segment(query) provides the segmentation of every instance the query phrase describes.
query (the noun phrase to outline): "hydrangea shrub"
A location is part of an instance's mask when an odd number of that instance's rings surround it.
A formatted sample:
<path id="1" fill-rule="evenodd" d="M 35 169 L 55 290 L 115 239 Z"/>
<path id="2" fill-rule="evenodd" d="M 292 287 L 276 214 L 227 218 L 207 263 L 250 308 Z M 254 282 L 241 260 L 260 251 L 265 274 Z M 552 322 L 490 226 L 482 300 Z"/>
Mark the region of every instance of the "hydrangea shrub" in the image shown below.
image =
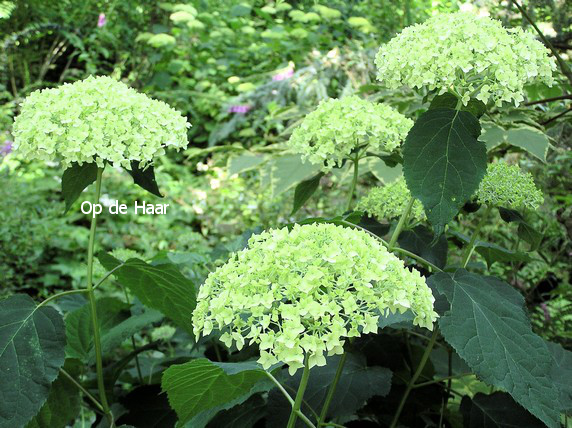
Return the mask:
<path id="1" fill-rule="evenodd" d="M 434 298 L 423 277 L 416 271 L 407 268 L 377 240 L 365 232 L 330 224 L 313 224 L 267 231 L 250 238 L 248 248 L 233 255 L 227 263 L 209 275 L 199 292 L 193 318 L 194 331 L 197 337 L 209 335 L 213 330 L 223 331 L 221 339 L 229 348 L 234 342 L 239 350 L 246 344 L 258 343 L 260 350 L 260 363 L 267 368 L 279 361 L 288 364 L 291 373 L 302 367 L 305 353 L 309 355 L 309 367 L 326 365 L 325 355 L 342 354 L 346 339 L 364 334 L 377 332 L 379 315 L 411 310 L 415 315 L 414 324 L 431 329 L 437 316 L 433 309 Z"/>

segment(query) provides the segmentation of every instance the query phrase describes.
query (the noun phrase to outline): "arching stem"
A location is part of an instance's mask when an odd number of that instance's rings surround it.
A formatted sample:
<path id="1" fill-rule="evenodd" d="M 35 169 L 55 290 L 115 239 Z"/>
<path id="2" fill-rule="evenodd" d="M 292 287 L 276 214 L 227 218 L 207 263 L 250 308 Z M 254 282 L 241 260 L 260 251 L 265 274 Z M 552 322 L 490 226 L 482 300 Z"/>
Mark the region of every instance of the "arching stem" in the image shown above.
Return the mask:
<path id="1" fill-rule="evenodd" d="M 475 243 L 479 233 L 482 227 L 485 223 L 492 208 L 488 205 L 473 234 L 472 235 L 468 245 L 465 250 L 462 261 L 462 267 L 465 268 L 473 253 L 475 247 Z"/>
<path id="2" fill-rule="evenodd" d="M 397 225 L 393 232 L 388 245 L 388 249 L 391 251 L 394 248 L 400 234 L 408 218 L 415 200 L 412 196 L 408 202 L 404 209 Z"/>
<path id="3" fill-rule="evenodd" d="M 330 386 L 324 404 L 320 413 L 320 416 L 317 424 L 318 428 L 323 425 L 324 425 L 328 410 L 336 389 L 338 382 L 341 377 L 347 356 L 345 352 L 341 356 L 333 382 Z"/>
<path id="4" fill-rule="evenodd" d="M 295 399 L 290 416 L 288 421 L 287 428 L 294 428 L 296 424 L 297 417 L 300 410 L 303 399 L 304 393 L 308 382 L 310 371 L 309 367 L 308 354 L 306 354 L 304 358 L 304 368 L 302 376 Z"/>
<path id="5" fill-rule="evenodd" d="M 354 159 L 353 157 L 353 177 L 352 182 L 350 188 L 348 199 L 346 211 L 350 211 L 352 208 L 352 203 L 355 192 L 357 185 L 358 178 L 359 172 L 359 158 L 357 154 L 356 155 Z"/>

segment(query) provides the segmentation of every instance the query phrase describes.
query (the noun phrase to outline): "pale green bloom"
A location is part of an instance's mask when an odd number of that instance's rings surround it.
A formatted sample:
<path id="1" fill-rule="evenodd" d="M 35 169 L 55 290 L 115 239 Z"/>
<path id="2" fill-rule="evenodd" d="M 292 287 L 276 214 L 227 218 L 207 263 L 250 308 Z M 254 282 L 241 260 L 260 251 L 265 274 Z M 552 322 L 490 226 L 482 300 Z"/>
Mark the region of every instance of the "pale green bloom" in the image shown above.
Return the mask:
<path id="1" fill-rule="evenodd" d="M 363 211 L 379 220 L 384 219 L 393 219 L 401 216 L 405 207 L 411 198 L 411 194 L 407 186 L 404 178 L 401 177 L 394 181 L 381 187 L 372 188 L 365 197 L 361 199 L 357 206 L 357 210 Z M 415 200 L 410 213 L 410 218 L 420 221 L 422 221 L 426 218 L 422 204 L 419 200 Z"/>
<path id="2" fill-rule="evenodd" d="M 481 182 L 476 194 L 478 201 L 483 204 L 491 206 L 518 209 L 526 208 L 535 209 L 542 204 L 544 200 L 542 192 L 536 187 L 532 175 L 524 172 L 516 165 L 509 165 L 504 162 L 493 163 L 488 165 L 486 174 Z"/>
<path id="3" fill-rule="evenodd" d="M 13 132 L 15 139 L 15 148 L 22 157 L 49 160 L 60 158 L 66 166 L 73 162 L 84 163 L 96 162 L 101 167 L 106 161 L 129 168 L 131 161 L 139 161 L 141 168 L 152 162 L 154 156 L 163 155 L 165 147 L 184 148 L 187 144 L 187 129 L 190 125 L 184 117 L 165 103 L 148 97 L 112 78 L 103 76 L 90 78 L 70 84 L 65 84 L 57 88 L 39 90 L 32 93 L 22 103 L 21 112 L 14 121 Z"/>
<path id="4" fill-rule="evenodd" d="M 548 51 L 532 34 L 521 29 L 506 29 L 501 25 L 500 21 L 463 12 L 436 15 L 422 24 L 417 24 L 406 28 L 388 43 L 381 47 L 376 57 L 376 64 L 378 68 L 378 79 L 391 88 L 397 88 L 403 85 L 419 89 L 437 90 L 441 93 L 451 90 L 457 93 L 466 105 L 471 97 L 481 100 L 486 104 L 490 98 L 499 106 L 504 102 L 514 102 L 517 106 L 523 99 L 524 85 L 534 82 L 542 82 L 552 86 L 554 80 L 552 74 L 556 67 L 555 61 L 548 55 Z"/>
<path id="5" fill-rule="evenodd" d="M 312 224 L 267 231 L 250 238 L 248 248 L 232 255 L 228 262 L 209 275 L 199 291 L 193 318 L 194 332 L 197 337 L 209 335 L 214 329 L 222 332 L 221 340 L 228 346 L 235 344 L 240 349 L 246 344 L 258 343 L 260 351 L 260 363 L 266 368 L 279 361 L 287 363 L 291 374 L 303 366 L 304 353 L 308 355 L 310 367 L 325 365 L 325 355 L 342 354 L 346 338 L 377 332 L 377 323 L 380 315 L 411 310 L 415 315 L 414 324 L 431 329 L 438 315 L 433 311 L 434 298 L 424 279 L 417 271 L 407 269 L 402 261 L 386 250 L 379 241 L 365 232 L 330 224 Z"/>
<path id="6" fill-rule="evenodd" d="M 325 172 L 335 166 L 340 166 L 343 160 L 348 159 L 353 151 L 358 148 L 376 153 L 392 151 L 398 147 L 412 126 L 413 122 L 389 106 L 370 102 L 355 96 L 351 96 L 340 99 L 329 99 L 321 102 L 317 108 L 306 116 L 300 126 L 295 129 L 289 140 L 290 147 L 296 152 L 302 154 L 304 158 L 315 164 L 324 165 Z"/>
<path id="7" fill-rule="evenodd" d="M 176 330 L 175 328 L 169 325 L 163 325 L 161 326 L 156 328 L 151 331 L 151 340 L 154 341 L 160 341 L 158 340 L 166 341 L 170 340 L 173 336 L 175 334 Z"/>

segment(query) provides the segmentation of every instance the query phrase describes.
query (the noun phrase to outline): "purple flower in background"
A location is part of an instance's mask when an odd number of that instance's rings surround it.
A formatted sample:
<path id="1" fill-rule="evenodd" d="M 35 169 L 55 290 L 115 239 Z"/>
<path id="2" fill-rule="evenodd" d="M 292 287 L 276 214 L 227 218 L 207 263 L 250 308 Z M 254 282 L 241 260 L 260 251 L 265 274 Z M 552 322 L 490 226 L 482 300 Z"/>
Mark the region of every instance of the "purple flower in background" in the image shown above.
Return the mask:
<path id="1" fill-rule="evenodd" d="M 3 146 L 0 147 L 0 155 L 5 156 L 12 152 L 13 146 L 13 142 L 9 140 L 6 140 Z"/>
<path id="2" fill-rule="evenodd" d="M 100 28 L 106 25 L 106 17 L 104 13 L 100 13 L 98 19 L 97 26 Z"/>
<path id="3" fill-rule="evenodd" d="M 234 113 L 245 114 L 249 111 L 250 111 L 252 107 L 248 105 L 233 105 L 229 107 L 228 112 L 230 113 Z"/>
<path id="4" fill-rule="evenodd" d="M 542 309 L 544 313 L 545 322 L 550 323 L 551 319 L 549 311 L 547 306 L 546 303 L 541 303 L 540 306 Z"/>
<path id="5" fill-rule="evenodd" d="M 287 79 L 293 76 L 294 72 L 294 70 L 293 69 L 289 69 L 285 71 L 277 74 L 272 77 L 272 80 L 275 81 L 282 81 Z"/>

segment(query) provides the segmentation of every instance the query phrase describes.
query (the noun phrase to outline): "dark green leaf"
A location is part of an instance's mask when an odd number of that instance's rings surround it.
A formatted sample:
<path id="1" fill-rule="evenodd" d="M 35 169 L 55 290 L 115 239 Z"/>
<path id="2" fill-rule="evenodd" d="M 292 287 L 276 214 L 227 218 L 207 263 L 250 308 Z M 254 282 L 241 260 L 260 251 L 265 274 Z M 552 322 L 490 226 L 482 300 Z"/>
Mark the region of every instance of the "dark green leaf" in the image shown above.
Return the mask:
<path id="1" fill-rule="evenodd" d="M 66 377 L 61 372 L 52 385 L 47 400 L 42 407 L 40 411 L 28 424 L 25 428 L 63 428 L 73 421 L 80 411 L 80 400 L 79 389 Z M 68 369 L 66 362 L 66 370 L 73 373 L 74 371 Z"/>
<path id="2" fill-rule="evenodd" d="M 93 345 L 93 334 L 90 305 L 86 304 L 80 308 L 67 314 L 65 318 L 67 343 L 66 344 L 66 357 L 77 359 L 86 363 Z M 97 300 L 96 307 L 97 305 L 98 320 L 100 327 L 100 331 L 104 333 L 127 318 L 129 306 L 125 303 L 115 298 L 105 297 Z"/>
<path id="3" fill-rule="evenodd" d="M 368 367 L 364 356 L 348 353 L 344 367 L 329 408 L 328 419 L 333 418 L 337 420 L 343 420 L 355 414 L 356 411 L 363 407 L 372 396 L 386 396 L 390 390 L 392 374 L 389 369 L 375 366 Z M 319 412 L 324 402 L 329 388 L 334 379 L 341 356 L 334 356 L 327 359 L 327 365 L 322 367 L 315 367 L 311 370 L 307 388 L 304 397 L 303 413 L 310 417 L 312 413 L 307 406 Z M 282 381 L 288 391 L 296 391 L 298 387 L 302 374 L 300 369 L 294 376 L 285 377 Z M 269 426 L 286 426 L 289 411 L 270 415 Z M 287 402 L 278 391 L 274 390 L 271 394 L 274 407 L 288 409 Z"/>
<path id="4" fill-rule="evenodd" d="M 429 109 L 455 109 L 458 103 L 458 97 L 451 93 L 447 92 L 443 94 L 435 96 L 432 101 L 430 105 Z M 471 113 L 474 117 L 480 118 L 486 111 L 486 106 L 481 100 L 471 99 L 466 106 L 461 105 L 460 109 L 467 112 Z"/>
<path id="5" fill-rule="evenodd" d="M 254 153 L 246 152 L 234 157 L 229 158 L 227 165 L 229 171 L 229 175 L 237 174 L 254 169 L 263 163 L 267 158 L 263 155 Z"/>
<path id="6" fill-rule="evenodd" d="M 495 244 L 478 241 L 475 246 L 475 251 L 477 252 L 485 258 L 488 267 L 490 268 L 494 262 L 527 262 L 533 260 L 526 253 L 515 251 L 511 251 Z"/>
<path id="7" fill-rule="evenodd" d="M 381 329 L 387 327 L 392 327 L 396 328 L 407 327 L 407 328 L 412 327 L 412 323 L 414 319 L 414 314 L 409 310 L 401 314 L 400 312 L 390 313 L 384 316 L 384 315 L 380 316 L 378 320 L 378 327 Z"/>
<path id="8" fill-rule="evenodd" d="M 553 367 L 553 358 L 546 345 L 540 337 L 533 333 L 524 308 L 524 299 L 519 293 L 507 284 L 495 278 L 477 275 L 461 269 L 452 274 L 440 273 L 431 276 L 428 281 L 441 293 L 445 295 L 451 305 L 449 311 L 439 318 L 439 325 L 444 338 L 468 364 L 477 375 L 485 382 L 507 391 L 520 404 L 544 422 L 550 427 L 559 426 L 558 391 L 550 378 Z"/>
<path id="9" fill-rule="evenodd" d="M 447 224 L 476 190 L 485 173 L 487 160 L 485 144 L 476 140 L 480 133 L 479 121 L 469 112 L 446 109 L 428 110 L 421 116 L 410 131 L 403 146 L 404 175 L 412 195 L 423 203 L 428 218 L 434 227 L 435 236 L 440 235 Z"/>
<path id="10" fill-rule="evenodd" d="M 451 373 L 449 373 L 449 351 L 444 347 L 438 347 L 433 349 L 430 355 L 430 359 L 433 365 L 435 372 L 435 378 L 443 378 L 449 376 L 450 374 L 455 375 L 459 375 L 467 373 L 471 371 L 467 365 L 453 349 L 451 352 Z"/>
<path id="11" fill-rule="evenodd" d="M 464 396 L 461 402 L 460 409 L 463 416 L 464 428 L 545 428 L 544 424 L 533 416 L 513 400 L 509 394 L 502 392 L 496 392 L 490 395 L 486 395 L 482 393 L 477 393 L 472 399 L 468 396 Z"/>
<path id="12" fill-rule="evenodd" d="M 230 363 L 218 363 L 203 359 L 197 359 L 184 364 L 171 366 L 164 372 L 162 380 L 162 389 L 167 393 L 171 406 L 177 413 L 182 424 L 186 423 L 203 412 L 213 409 L 221 410 L 230 408 L 244 401 L 256 392 L 270 389 L 273 385 L 260 365 L 254 362 Z"/>
<path id="13" fill-rule="evenodd" d="M 192 334 L 192 324 L 190 315 L 196 306 L 196 293 L 194 285 L 191 281 L 183 276 L 174 264 L 166 263 L 151 265 L 142 260 L 132 258 L 123 263 L 106 253 L 100 253 L 97 258 L 105 268 L 109 270 L 115 269 L 114 274 L 120 284 L 130 289 L 139 299 L 145 305 L 161 312 L 187 331 Z"/>
<path id="14" fill-rule="evenodd" d="M 509 223 L 512 222 L 516 222 L 518 225 L 517 233 L 519 238 L 530 244 L 530 251 L 535 251 L 539 246 L 543 238 L 543 234 L 537 231 L 531 225 L 527 223 L 523 216 L 518 212 L 514 210 L 502 208 L 499 208 L 499 212 L 503 220 Z"/>
<path id="15" fill-rule="evenodd" d="M 67 212 L 83 191 L 86 188 L 91 184 L 96 181 L 98 168 L 96 163 L 84 163 L 80 165 L 76 163 L 72 163 L 64 172 L 62 178 L 62 192 L 65 202 L 65 212 Z"/>
<path id="16" fill-rule="evenodd" d="M 131 161 L 131 170 L 128 170 L 128 173 L 133 177 L 134 183 L 151 193 L 159 197 L 163 197 L 159 190 L 156 180 L 154 172 L 154 168 L 152 165 L 148 165 L 145 169 L 140 169 L 138 161 Z"/>
<path id="17" fill-rule="evenodd" d="M 220 412 L 209 422 L 209 427 L 215 428 L 219 427 L 230 428 L 251 428 L 261 419 L 266 415 L 266 401 L 258 394 L 252 396 L 243 403 L 226 410 Z"/>
<path id="18" fill-rule="evenodd" d="M 552 374 L 552 379 L 559 391 L 560 399 L 560 410 L 569 414 L 572 413 L 572 352 L 566 350 L 560 345 L 556 343 L 547 342 L 548 348 L 554 358 L 554 362 Z"/>
<path id="19" fill-rule="evenodd" d="M 414 229 L 402 231 L 399 237 L 398 242 L 401 247 L 427 260 L 442 269 L 446 265 L 447 259 L 448 244 L 445 235 L 442 234 L 437 241 L 433 245 L 433 233 L 427 228 L 423 226 L 416 226 Z"/>
<path id="20" fill-rule="evenodd" d="M 15 295 L 0 301 L 0 427 L 9 428 L 25 426 L 38 412 L 48 398 L 50 387 L 57 377 L 65 359 L 65 327 L 61 314 L 51 307 L 38 307 L 28 295 Z"/>
<path id="21" fill-rule="evenodd" d="M 293 209 L 290 215 L 295 214 L 308 200 L 312 196 L 319 186 L 320 180 L 325 173 L 321 172 L 311 178 L 307 180 L 303 181 L 297 185 L 295 189 Z"/>
<path id="22" fill-rule="evenodd" d="M 129 424 L 141 428 L 174 428 L 177 421 L 177 417 L 174 411 L 170 408 L 166 394 L 161 394 L 161 389 L 159 385 L 144 385 L 131 390 L 128 394 L 121 399 L 121 403 L 128 412 L 119 418 L 118 423 Z"/>

